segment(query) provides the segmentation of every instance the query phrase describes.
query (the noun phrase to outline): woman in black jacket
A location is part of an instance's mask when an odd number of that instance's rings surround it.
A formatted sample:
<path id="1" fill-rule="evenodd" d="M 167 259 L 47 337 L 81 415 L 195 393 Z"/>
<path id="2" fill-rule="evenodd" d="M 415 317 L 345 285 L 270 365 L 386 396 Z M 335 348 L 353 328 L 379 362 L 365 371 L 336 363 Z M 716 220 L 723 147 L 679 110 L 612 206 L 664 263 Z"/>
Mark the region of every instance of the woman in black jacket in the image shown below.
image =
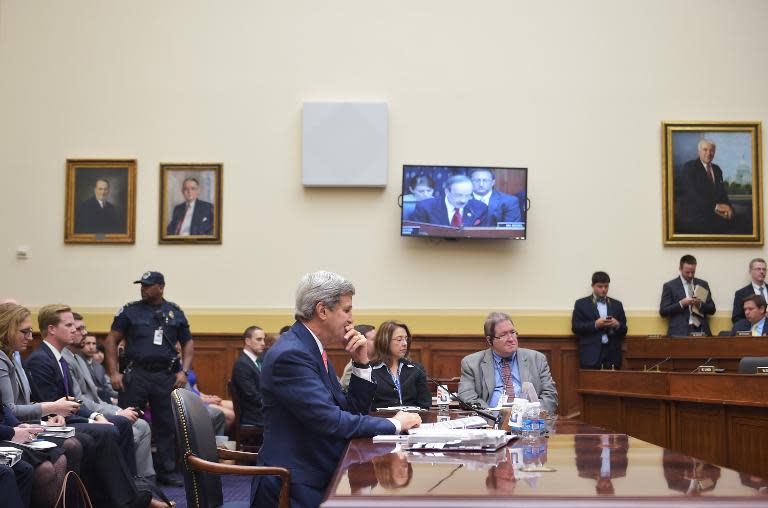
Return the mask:
<path id="1" fill-rule="evenodd" d="M 420 364 L 407 359 L 411 341 L 411 335 L 406 324 L 393 321 L 386 321 L 380 325 L 376 333 L 373 356 L 370 361 L 373 367 L 372 378 L 377 384 L 377 388 L 373 403 L 374 408 L 394 406 L 416 406 L 426 409 L 430 407 L 432 398 L 428 386 L 424 367 Z"/>

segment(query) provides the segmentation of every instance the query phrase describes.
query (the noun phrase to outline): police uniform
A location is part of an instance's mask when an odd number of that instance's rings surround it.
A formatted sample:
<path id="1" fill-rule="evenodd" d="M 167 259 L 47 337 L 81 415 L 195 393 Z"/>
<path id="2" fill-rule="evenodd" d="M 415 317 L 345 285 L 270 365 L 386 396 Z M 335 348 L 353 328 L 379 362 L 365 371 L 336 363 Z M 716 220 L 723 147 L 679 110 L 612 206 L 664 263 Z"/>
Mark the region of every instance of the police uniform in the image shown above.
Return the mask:
<path id="1" fill-rule="evenodd" d="M 119 406 L 143 408 L 148 401 L 151 408 L 153 433 L 156 440 L 159 463 L 157 470 L 158 476 L 172 474 L 176 469 L 173 414 L 170 397 L 181 365 L 175 345 L 178 341 L 182 346 L 192 339 L 187 319 L 178 305 L 164 300 L 158 307 L 139 299 L 126 305 L 119 310 L 113 321 L 111 329 L 122 333 L 126 341 L 125 353 L 127 364 L 123 378 L 123 390 L 119 394 Z M 163 275 L 156 272 L 146 272 L 137 283 L 148 284 L 164 284 Z"/>

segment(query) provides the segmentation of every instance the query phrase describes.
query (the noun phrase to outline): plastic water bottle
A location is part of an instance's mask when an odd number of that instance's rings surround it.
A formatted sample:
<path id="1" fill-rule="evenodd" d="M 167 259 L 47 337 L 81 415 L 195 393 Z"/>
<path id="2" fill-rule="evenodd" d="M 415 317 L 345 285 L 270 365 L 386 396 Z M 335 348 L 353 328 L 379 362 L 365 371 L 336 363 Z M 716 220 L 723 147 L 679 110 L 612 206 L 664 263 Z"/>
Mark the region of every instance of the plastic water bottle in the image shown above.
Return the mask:
<path id="1" fill-rule="evenodd" d="M 528 404 L 523 415 L 522 439 L 525 441 L 533 440 L 540 436 L 539 423 L 540 403 L 536 402 Z"/>

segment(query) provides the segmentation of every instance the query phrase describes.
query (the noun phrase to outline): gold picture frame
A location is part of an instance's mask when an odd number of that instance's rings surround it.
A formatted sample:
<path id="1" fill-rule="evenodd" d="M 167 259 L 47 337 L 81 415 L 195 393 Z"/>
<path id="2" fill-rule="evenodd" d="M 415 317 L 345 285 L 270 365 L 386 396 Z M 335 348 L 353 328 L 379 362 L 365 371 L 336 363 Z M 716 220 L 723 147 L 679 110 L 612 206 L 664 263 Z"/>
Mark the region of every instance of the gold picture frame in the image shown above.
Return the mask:
<path id="1" fill-rule="evenodd" d="M 223 163 L 160 163 L 160 201 L 159 224 L 159 244 L 221 244 Z"/>
<path id="2" fill-rule="evenodd" d="M 80 244 L 135 244 L 136 180 L 137 159 L 66 159 L 65 231 L 64 236 L 65 243 Z"/>
<path id="3" fill-rule="evenodd" d="M 701 122 L 671 121 L 662 123 L 663 239 L 664 245 L 697 246 L 763 246 L 762 161 L 762 138 L 760 122 Z"/>

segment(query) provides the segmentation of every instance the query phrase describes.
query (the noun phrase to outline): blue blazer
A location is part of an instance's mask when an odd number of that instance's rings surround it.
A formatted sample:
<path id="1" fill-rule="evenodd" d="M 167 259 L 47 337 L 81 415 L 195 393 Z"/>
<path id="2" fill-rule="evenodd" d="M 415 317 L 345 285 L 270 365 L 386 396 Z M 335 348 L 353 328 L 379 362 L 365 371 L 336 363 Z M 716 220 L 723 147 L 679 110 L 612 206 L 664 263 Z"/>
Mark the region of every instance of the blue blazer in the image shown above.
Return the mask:
<path id="1" fill-rule="evenodd" d="M 190 229 L 190 235 L 213 235 L 214 219 L 213 204 L 198 199 L 195 204 Z M 174 235 L 179 222 L 183 220 L 186 207 L 185 202 L 176 206 L 173 211 L 172 218 L 167 227 L 166 235 Z"/>
<path id="2" fill-rule="evenodd" d="M 670 337 L 683 337 L 688 336 L 690 331 L 688 323 L 689 317 L 689 309 L 680 306 L 679 301 L 686 297 L 686 293 L 681 280 L 679 276 L 663 284 L 662 295 L 660 305 L 660 315 L 663 317 L 669 317 L 669 322 L 667 335 Z M 712 335 L 706 316 L 715 313 L 716 308 L 707 282 L 697 278 L 693 278 L 693 286 L 702 286 L 709 290 L 709 294 L 706 301 L 702 304 L 700 309 L 705 317 L 701 321 L 701 330 L 708 336 Z"/>
<path id="3" fill-rule="evenodd" d="M 572 330 L 579 340 L 579 359 L 581 368 L 595 365 L 599 360 L 603 334 L 608 335 L 609 362 L 620 368 L 621 364 L 621 350 L 622 342 L 627 333 L 626 316 L 621 302 L 612 298 L 607 298 L 607 313 L 620 323 L 619 329 L 607 328 L 602 330 L 596 329 L 595 322 L 600 316 L 592 295 L 580 299 L 575 302 L 572 318 Z"/>
<path id="4" fill-rule="evenodd" d="M 439 225 L 450 226 L 452 217 L 448 213 L 445 203 L 445 197 L 439 197 L 420 201 L 416 203 L 416 208 L 409 218 L 409 220 L 425 223 Z M 482 202 L 471 198 L 464 207 L 462 215 L 462 223 L 464 227 L 479 227 L 488 226 L 488 207 Z"/>
<path id="5" fill-rule="evenodd" d="M 738 332 L 751 331 L 752 327 L 752 323 L 751 323 L 745 318 L 735 323 L 731 332 L 735 336 Z M 768 335 L 768 321 L 763 326 L 763 331 L 762 335 L 764 336 Z M 750 287 L 751 290 L 751 284 Z"/>
<path id="6" fill-rule="evenodd" d="M 28 374 L 31 392 L 31 399 L 38 402 L 47 401 L 55 401 L 65 396 L 64 382 L 60 367 L 48 345 L 40 344 L 35 351 L 30 354 L 25 364 L 25 369 Z M 82 404 L 76 416 L 67 417 L 67 423 L 82 423 L 87 422 L 91 412 Z M 75 382 L 70 372 L 69 378 L 71 383 Z"/>
<path id="7" fill-rule="evenodd" d="M 318 506 L 347 445 L 352 438 L 395 433 L 394 425 L 385 418 L 367 416 L 377 386 L 352 375 L 348 394 L 343 392 L 329 359 L 327 373 L 319 349 L 309 330 L 300 322 L 296 322 L 265 355 L 260 378 L 264 427 L 264 443 L 258 455 L 258 465 L 285 467 L 291 471 L 291 506 Z M 279 482 L 272 477 L 255 477 L 252 483 L 252 506 L 271 506 L 276 499 Z"/>
<path id="8" fill-rule="evenodd" d="M 494 190 L 491 195 L 488 207 L 489 211 L 488 213 L 489 217 L 488 222 L 488 226 L 495 226 L 500 222 L 518 222 L 522 221 L 522 217 L 518 198 L 499 191 Z"/>

